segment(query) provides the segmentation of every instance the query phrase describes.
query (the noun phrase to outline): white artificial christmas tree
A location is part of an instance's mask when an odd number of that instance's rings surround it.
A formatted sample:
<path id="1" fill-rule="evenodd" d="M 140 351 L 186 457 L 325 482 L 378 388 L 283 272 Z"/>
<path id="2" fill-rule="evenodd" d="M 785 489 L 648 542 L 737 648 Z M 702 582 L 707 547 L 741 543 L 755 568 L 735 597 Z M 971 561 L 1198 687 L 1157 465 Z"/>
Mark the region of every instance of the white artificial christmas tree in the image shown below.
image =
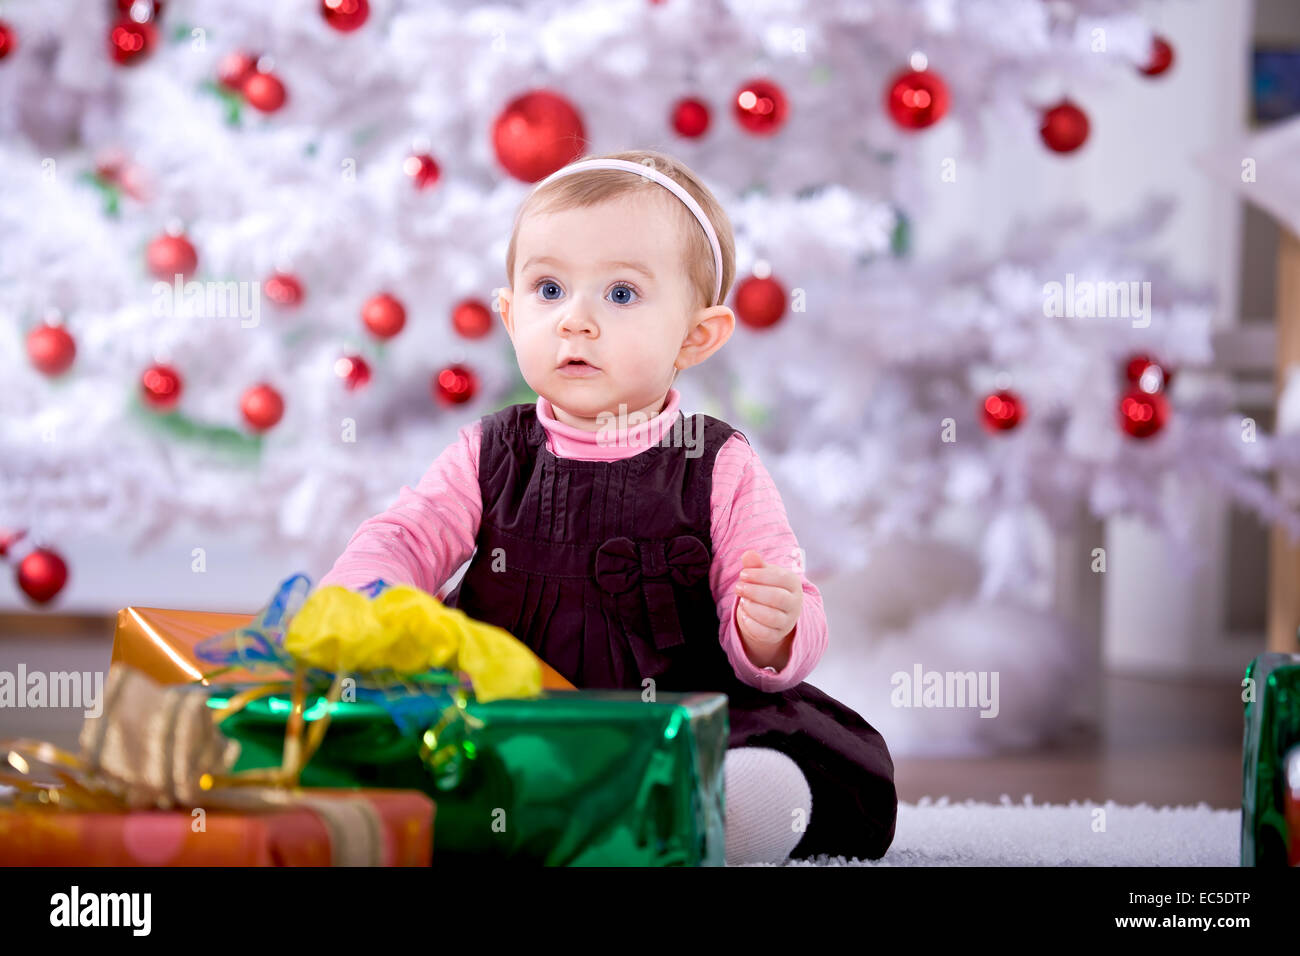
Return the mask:
<path id="1" fill-rule="evenodd" d="M 1158 201 L 1104 231 L 1070 210 L 1048 210 L 995 256 L 914 257 L 907 236 L 925 225 L 925 171 L 915 161 L 920 136 L 886 109 L 886 90 L 909 69 L 941 81 L 967 158 L 979 157 L 989 117 L 1042 150 L 1039 128 L 1066 80 L 1075 96 L 1148 62 L 1153 31 L 1127 0 L 894 0 L 819 2 L 538 2 L 489 5 L 372 0 L 358 29 L 335 30 L 313 0 L 187 0 L 119 5 L 115 0 L 12 2 L 0 12 L 17 42 L 0 64 L 0 330 L 6 376 L 0 431 L 0 524 L 50 544 L 83 533 L 115 533 L 147 547 L 175 520 L 263 532 L 268 547 L 299 546 L 324 570 L 362 519 L 389 505 L 471 419 L 531 398 L 496 315 L 483 338 L 458 335 L 450 315 L 466 299 L 493 307 L 514 212 L 532 186 L 509 172 L 493 143 L 496 124 L 515 98 L 542 89 L 564 98 L 581 118 L 586 153 L 653 147 L 679 156 L 713 188 L 736 226 L 738 281 L 770 277 L 788 296 L 778 322 L 762 330 L 745 324 L 709 363 L 678 378 L 685 408 L 717 415 L 744 431 L 777 481 L 813 577 L 863 568 L 880 542 L 926 528 L 944 508 L 965 507 L 985 521 L 980 598 L 1025 599 L 1047 573 L 1031 553 L 1032 521 L 1068 523 L 1082 504 L 1099 516 L 1136 511 L 1180 534 L 1176 513 L 1160 490 L 1167 480 L 1208 480 L 1296 534 L 1300 521 L 1269 492 L 1270 469 L 1298 456 L 1263 436 L 1246 444 L 1225 397 L 1168 395 L 1168 422 L 1146 440 L 1124 434 L 1117 421 L 1127 359 L 1142 352 L 1168 367 L 1209 364 L 1211 297 L 1129 251 L 1159 228 L 1169 208 Z M 231 282 L 248 308 L 222 316 L 147 271 L 147 247 L 170 229 L 181 231 L 198 253 L 193 280 L 206 290 Z M 1044 316 L 1045 288 L 1066 281 L 1151 284 L 1152 296 L 1118 316 Z M 776 84 L 789 107 L 781 125 L 758 133 L 733 116 L 736 93 L 757 79 Z M 76 361 L 57 377 L 34 368 L 26 338 L 52 315 L 76 340 Z M 218 80 L 236 54 L 284 86 L 284 104 L 262 112 L 243 94 Z M 361 322 L 364 303 L 385 292 L 404 303 L 405 327 L 380 341 Z M 124 16 L 155 29 L 152 46 L 124 65 L 109 55 L 109 34 Z M 141 402 L 141 375 L 160 362 L 180 373 L 183 393 L 170 410 Z M 263 382 L 283 397 L 283 417 L 259 432 L 241 415 L 241 396 Z M 985 396 L 1006 387 L 1021 403 L 1017 427 L 993 432 L 980 421 Z M 453 364 L 471 370 L 477 387 L 463 405 L 435 399 L 435 374 Z M 709 128 L 696 138 L 673 131 L 673 106 L 688 96 L 708 104 Z M 305 292 L 296 308 L 275 305 L 264 284 L 277 271 L 293 275 Z M 369 383 L 348 390 L 337 363 L 352 355 L 368 364 Z"/>

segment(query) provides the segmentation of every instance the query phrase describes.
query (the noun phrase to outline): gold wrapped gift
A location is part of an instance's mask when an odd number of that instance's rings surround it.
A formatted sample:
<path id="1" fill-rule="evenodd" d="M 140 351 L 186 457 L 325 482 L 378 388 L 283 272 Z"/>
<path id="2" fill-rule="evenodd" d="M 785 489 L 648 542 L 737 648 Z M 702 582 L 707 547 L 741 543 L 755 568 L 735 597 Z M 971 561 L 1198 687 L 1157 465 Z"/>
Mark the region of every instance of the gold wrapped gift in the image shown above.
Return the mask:
<path id="1" fill-rule="evenodd" d="M 208 638 L 234 629 L 251 622 L 256 615 L 142 607 L 125 607 L 118 612 L 111 663 L 128 665 L 144 673 L 159 683 L 172 684 L 198 681 L 202 683 L 238 683 L 292 680 L 291 673 L 276 671 L 252 672 L 240 669 L 224 671 L 210 681 L 203 677 L 215 668 L 198 658 L 194 651 L 195 645 Z M 573 685 L 539 658 L 543 688 L 549 690 L 574 690 Z"/>

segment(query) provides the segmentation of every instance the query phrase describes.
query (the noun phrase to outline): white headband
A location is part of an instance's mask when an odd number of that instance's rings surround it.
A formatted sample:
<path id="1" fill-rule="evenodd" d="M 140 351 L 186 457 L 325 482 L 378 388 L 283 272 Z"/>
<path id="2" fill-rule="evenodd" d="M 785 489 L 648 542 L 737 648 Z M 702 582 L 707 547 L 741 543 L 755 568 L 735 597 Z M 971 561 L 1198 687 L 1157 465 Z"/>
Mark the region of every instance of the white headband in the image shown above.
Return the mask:
<path id="1" fill-rule="evenodd" d="M 538 188 L 565 176 L 588 169 L 607 169 L 622 170 L 634 173 L 656 182 L 673 192 L 690 210 L 703 228 L 712 248 L 715 270 L 715 290 L 711 304 L 719 304 L 722 280 L 722 257 L 718 238 L 711 222 L 695 199 L 677 181 L 648 165 L 624 160 L 610 159 L 593 159 L 573 163 L 563 167 L 545 178 L 538 184 Z"/>

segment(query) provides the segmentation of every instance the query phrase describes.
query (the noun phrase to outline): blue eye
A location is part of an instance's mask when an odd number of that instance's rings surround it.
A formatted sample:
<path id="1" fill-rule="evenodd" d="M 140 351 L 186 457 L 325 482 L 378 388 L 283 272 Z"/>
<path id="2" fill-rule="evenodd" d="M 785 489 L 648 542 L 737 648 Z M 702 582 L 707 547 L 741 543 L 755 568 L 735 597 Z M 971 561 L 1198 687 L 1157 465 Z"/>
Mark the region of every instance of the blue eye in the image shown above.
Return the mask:
<path id="1" fill-rule="evenodd" d="M 547 289 L 553 289 L 559 292 L 559 285 L 552 280 L 546 279 L 538 281 L 535 286 L 535 291 L 539 292 L 544 300 L 549 301 L 554 301 L 555 297 L 548 296 L 544 290 Z"/>
<path id="2" fill-rule="evenodd" d="M 612 288 L 610 294 L 613 295 L 621 291 L 627 292 L 630 296 L 635 296 L 639 297 L 635 289 L 628 285 L 621 283 Z M 625 305 L 631 304 L 634 299 L 615 299 L 616 304 Z"/>

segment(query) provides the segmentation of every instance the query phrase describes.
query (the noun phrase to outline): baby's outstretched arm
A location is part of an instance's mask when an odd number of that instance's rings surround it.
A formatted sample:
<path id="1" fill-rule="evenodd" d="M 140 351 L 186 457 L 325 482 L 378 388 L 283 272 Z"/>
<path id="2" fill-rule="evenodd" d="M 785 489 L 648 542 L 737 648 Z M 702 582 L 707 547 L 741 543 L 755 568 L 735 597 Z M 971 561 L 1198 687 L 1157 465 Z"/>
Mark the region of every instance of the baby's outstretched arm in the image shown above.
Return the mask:
<path id="1" fill-rule="evenodd" d="M 444 582 L 473 554 L 482 513 L 481 495 L 477 476 L 481 438 L 481 420 L 462 426 L 455 441 L 440 454 L 414 488 L 403 486 L 396 502 L 388 509 L 363 521 L 329 572 L 320 581 L 318 586 L 335 585 L 358 588 L 380 577 L 390 584 L 411 584 L 435 595 Z"/>
<path id="2" fill-rule="evenodd" d="M 719 639 L 739 680 L 765 691 L 779 691 L 800 683 L 815 667 L 827 647 L 827 626 L 820 592 L 804 575 L 801 549 L 789 524 L 782 500 L 767 470 L 743 436 L 735 434 L 723 445 L 716 458 L 713 471 L 711 531 L 714 553 L 709 580 L 721 623 Z M 743 583 L 744 553 L 757 552 L 766 564 L 795 573 L 801 584 L 801 608 L 797 593 L 788 605 L 799 610 L 790 636 L 778 645 L 749 648 L 737 621 L 738 585 Z M 756 610 L 752 616 L 763 624 L 780 616 L 765 610 Z M 775 583 L 763 581 L 765 588 Z M 788 653 L 784 666 L 778 666 Z"/>

